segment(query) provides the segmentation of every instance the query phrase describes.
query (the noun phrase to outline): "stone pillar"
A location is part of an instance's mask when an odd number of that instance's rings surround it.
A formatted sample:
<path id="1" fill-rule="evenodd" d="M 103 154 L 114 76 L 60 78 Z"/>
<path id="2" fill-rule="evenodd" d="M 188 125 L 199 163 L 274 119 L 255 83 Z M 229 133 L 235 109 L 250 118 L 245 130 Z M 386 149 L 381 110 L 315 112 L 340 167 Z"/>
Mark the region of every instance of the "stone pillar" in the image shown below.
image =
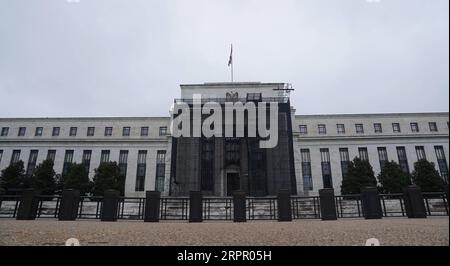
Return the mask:
<path id="1" fill-rule="evenodd" d="M 202 216 L 203 212 L 202 192 L 200 191 L 190 191 L 189 210 L 189 222 L 202 222 L 203 220 Z"/>
<path id="2" fill-rule="evenodd" d="M 278 213 L 278 221 L 292 221 L 292 216 L 291 199 L 289 190 L 288 190 L 282 189 L 284 190 L 279 190 L 277 199 Z"/>
<path id="3" fill-rule="evenodd" d="M 408 219 L 409 218 L 425 218 L 427 217 L 425 205 L 422 193 L 421 192 L 420 188 L 414 185 L 411 185 L 405 188 L 403 193 L 405 206 Z"/>
<path id="4" fill-rule="evenodd" d="M 37 191 L 36 193 L 33 189 L 28 189 L 23 192 L 20 202 L 17 215 L 15 220 L 35 220 L 37 213 L 39 202 L 38 195 Z"/>
<path id="5" fill-rule="evenodd" d="M 246 222 L 246 193 L 243 191 L 236 191 L 234 192 L 233 193 L 233 217 L 234 222 Z"/>
<path id="6" fill-rule="evenodd" d="M 69 189 L 63 191 L 59 207 L 58 218 L 58 220 L 63 221 L 71 221 L 76 220 L 76 219 L 78 215 L 78 211 L 80 199 L 80 194 L 78 190 L 76 190 Z"/>
<path id="7" fill-rule="evenodd" d="M 101 210 L 101 221 L 117 221 L 118 215 L 118 209 L 120 192 L 116 190 L 105 190 L 104 195 L 103 202 Z"/>
<path id="8" fill-rule="evenodd" d="M 382 212 L 381 203 L 378 192 L 378 189 L 375 187 L 367 187 L 362 189 L 361 194 L 361 199 L 363 215 L 365 219 L 381 219 L 383 214 Z"/>
<path id="9" fill-rule="evenodd" d="M 321 216 L 322 220 L 337 220 L 336 207 L 334 193 L 334 189 L 326 188 L 328 189 L 320 189 L 319 192 L 320 206 Z"/>
<path id="10" fill-rule="evenodd" d="M 144 218 L 144 222 L 159 222 L 160 212 L 160 202 L 161 192 L 157 191 L 147 191 L 146 193 L 145 208 Z"/>

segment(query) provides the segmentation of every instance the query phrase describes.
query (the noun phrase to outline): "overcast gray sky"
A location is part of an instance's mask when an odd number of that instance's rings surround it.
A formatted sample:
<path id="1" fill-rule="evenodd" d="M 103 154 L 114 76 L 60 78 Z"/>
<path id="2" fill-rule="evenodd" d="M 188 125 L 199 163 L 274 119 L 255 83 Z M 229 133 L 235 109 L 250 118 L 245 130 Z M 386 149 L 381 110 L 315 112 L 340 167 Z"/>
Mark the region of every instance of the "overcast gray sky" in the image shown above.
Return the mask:
<path id="1" fill-rule="evenodd" d="M 173 99 L 179 97 L 179 84 L 229 81 L 228 56 L 231 42 L 234 48 L 235 81 L 288 82 L 293 83 L 292 103 L 299 114 L 449 111 L 449 0 L 288 0 L 284 1 L 242 0 L 215 1 L 201 0 L 0 0 L 0 117 L 107 116 L 166 116 Z"/>

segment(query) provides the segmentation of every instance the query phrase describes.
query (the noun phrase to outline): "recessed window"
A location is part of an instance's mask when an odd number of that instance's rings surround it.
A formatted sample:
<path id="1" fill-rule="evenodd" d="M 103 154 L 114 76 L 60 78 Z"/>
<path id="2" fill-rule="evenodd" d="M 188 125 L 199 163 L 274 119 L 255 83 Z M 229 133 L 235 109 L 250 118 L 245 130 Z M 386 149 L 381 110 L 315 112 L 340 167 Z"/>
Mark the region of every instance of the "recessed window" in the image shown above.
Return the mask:
<path id="1" fill-rule="evenodd" d="M 364 133 L 364 131 L 363 124 L 355 124 L 356 133 L 360 134 Z"/>
<path id="2" fill-rule="evenodd" d="M 53 127 L 52 132 L 52 136 L 59 136 L 60 134 L 60 127 Z"/>
<path id="3" fill-rule="evenodd" d="M 123 134 L 121 135 L 126 136 L 130 136 L 130 127 L 123 127 Z"/>
<path id="4" fill-rule="evenodd" d="M 8 136 L 9 131 L 9 127 L 3 127 L 1 132 L 1 136 Z"/>
<path id="5" fill-rule="evenodd" d="M 167 127 L 160 127 L 159 130 L 159 136 L 163 136 L 167 135 Z"/>
<path id="6" fill-rule="evenodd" d="M 437 123 L 435 122 L 429 122 L 429 127 L 431 132 L 438 132 Z"/>
<path id="7" fill-rule="evenodd" d="M 319 124 L 318 126 L 318 130 L 319 134 L 326 134 L 326 126 L 323 124 Z"/>
<path id="8" fill-rule="evenodd" d="M 77 132 L 77 127 L 71 127 L 70 129 L 69 136 L 76 136 Z"/>
<path id="9" fill-rule="evenodd" d="M 150 127 L 141 127 L 141 134 L 139 135 L 144 136 L 148 136 L 149 128 Z"/>
<path id="10" fill-rule="evenodd" d="M 35 136 L 42 136 L 43 131 L 43 127 L 36 127 L 35 134 Z"/>
<path id="11" fill-rule="evenodd" d="M 300 134 L 306 134 L 308 133 L 307 129 L 307 125 L 299 125 L 299 130 Z"/>
<path id="12" fill-rule="evenodd" d="M 262 94 L 260 93 L 247 93 L 247 101 L 261 101 L 262 99 Z"/>
<path id="13" fill-rule="evenodd" d="M 425 160 L 427 159 L 425 151 L 424 146 L 417 146 L 415 147 L 416 151 L 417 159 L 420 160 Z"/>
<path id="14" fill-rule="evenodd" d="M 107 136 L 112 136 L 112 132 L 113 128 L 111 127 L 105 127 L 105 131 L 104 135 Z"/>
<path id="15" fill-rule="evenodd" d="M 374 123 L 374 132 L 377 133 L 382 133 L 382 127 L 381 123 Z"/>
<path id="16" fill-rule="evenodd" d="M 101 153 L 100 163 L 105 163 L 111 161 L 109 160 L 110 156 L 110 150 L 102 150 Z"/>
<path id="17" fill-rule="evenodd" d="M 88 127 L 87 130 L 87 136 L 94 136 L 95 131 L 95 127 Z"/>
<path id="18" fill-rule="evenodd" d="M 411 124 L 410 122 L 411 130 L 411 131 L 415 133 L 418 132 L 419 132 L 419 127 L 417 122 L 412 122 Z"/>
<path id="19" fill-rule="evenodd" d="M 360 159 L 365 161 L 369 161 L 368 151 L 366 147 L 359 147 L 358 150 L 359 153 L 359 157 Z"/>
<path id="20" fill-rule="evenodd" d="M 26 131 L 26 127 L 20 127 L 18 132 L 18 136 L 25 136 Z"/>
<path id="21" fill-rule="evenodd" d="M 399 133 L 401 132 L 400 125 L 399 123 L 392 123 L 393 131 L 395 133 Z"/>
<path id="22" fill-rule="evenodd" d="M 337 124 L 337 133 L 340 134 L 345 134 L 345 125 L 343 124 Z"/>

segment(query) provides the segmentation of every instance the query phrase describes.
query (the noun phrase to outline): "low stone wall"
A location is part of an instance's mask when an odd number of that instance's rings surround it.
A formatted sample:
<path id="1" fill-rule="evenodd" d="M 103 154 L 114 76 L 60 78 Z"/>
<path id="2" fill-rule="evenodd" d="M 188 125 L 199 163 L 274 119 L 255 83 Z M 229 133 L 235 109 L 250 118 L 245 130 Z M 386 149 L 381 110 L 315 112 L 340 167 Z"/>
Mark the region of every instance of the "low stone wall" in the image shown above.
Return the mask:
<path id="1" fill-rule="evenodd" d="M 253 219 L 257 220 L 266 219 L 278 219 L 277 206 L 277 200 L 273 198 L 247 198 L 247 219 Z M 233 220 L 233 207 L 232 200 L 224 198 L 205 198 L 203 205 L 203 216 L 205 220 Z M 294 219 L 320 218 L 320 205 L 317 198 L 292 198 L 292 211 Z M 174 198 L 168 200 L 162 201 L 161 208 L 161 219 L 173 220 L 188 219 L 189 211 L 189 201 L 186 199 L 182 200 Z M 361 201 L 357 200 L 347 200 L 337 198 L 336 203 L 337 212 L 339 218 L 351 218 L 362 217 Z M 119 205 L 119 218 L 124 219 L 143 219 L 143 200 L 135 199 L 129 199 Z M 403 202 L 399 199 L 385 199 L 381 202 L 384 215 L 388 217 L 401 216 L 406 216 Z M 101 202 L 84 200 L 80 205 L 81 218 L 100 218 Z M 441 199 L 425 199 L 426 206 L 429 211 L 428 215 L 448 215 L 448 205 Z M 43 218 L 53 218 L 58 216 L 56 212 L 58 203 L 55 199 L 51 201 L 42 201 L 39 210 L 38 217 Z M 18 201 L 2 201 L 0 207 L 0 218 L 13 217 L 15 211 L 18 207 Z"/>

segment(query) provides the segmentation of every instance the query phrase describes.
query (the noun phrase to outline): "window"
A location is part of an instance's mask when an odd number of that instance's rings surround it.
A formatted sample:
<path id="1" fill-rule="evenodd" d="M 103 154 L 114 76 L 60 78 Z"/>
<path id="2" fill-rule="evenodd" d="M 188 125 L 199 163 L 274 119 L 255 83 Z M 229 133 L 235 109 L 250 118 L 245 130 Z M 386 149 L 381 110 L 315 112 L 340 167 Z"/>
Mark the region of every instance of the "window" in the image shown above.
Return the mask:
<path id="1" fill-rule="evenodd" d="M 318 130 L 319 134 L 326 134 L 326 126 L 323 124 L 319 124 L 318 126 Z"/>
<path id="2" fill-rule="evenodd" d="M 345 134 L 345 125 L 343 124 L 337 124 L 337 133 L 340 134 Z"/>
<path id="3" fill-rule="evenodd" d="M 359 149 L 358 147 L 359 157 L 360 159 L 365 161 L 369 161 L 368 151 L 366 147 L 360 147 Z"/>
<path id="4" fill-rule="evenodd" d="M 141 127 L 141 134 L 139 135 L 144 136 L 148 136 L 149 128 L 150 127 Z"/>
<path id="5" fill-rule="evenodd" d="M 166 151 L 164 150 L 160 150 L 156 152 L 158 153 L 157 154 L 156 169 L 155 190 L 160 192 L 164 191 L 164 187 L 165 167 L 165 161 Z"/>
<path id="6" fill-rule="evenodd" d="M 364 131 L 363 124 L 355 124 L 356 133 L 360 134 L 364 133 Z"/>
<path id="7" fill-rule="evenodd" d="M 213 179 L 214 171 L 214 145 L 215 143 L 213 138 L 207 139 L 202 137 L 201 142 L 201 190 L 208 191 L 212 191 L 214 187 Z"/>
<path id="8" fill-rule="evenodd" d="M 105 136 L 112 136 L 112 127 L 105 127 L 104 137 Z"/>
<path id="9" fill-rule="evenodd" d="M 374 123 L 374 132 L 377 133 L 382 133 L 382 124 L 380 123 Z"/>
<path id="10" fill-rule="evenodd" d="M 419 128 L 418 123 L 414 122 L 412 122 L 411 124 L 410 122 L 411 130 L 411 131 L 415 133 L 418 132 L 419 132 Z"/>
<path id="11" fill-rule="evenodd" d="M 426 160 L 426 156 L 424 146 L 417 146 L 415 147 L 416 151 L 417 159 L 420 160 Z"/>
<path id="12" fill-rule="evenodd" d="M 46 160 L 51 160 L 53 163 L 55 160 L 56 154 L 56 150 L 48 150 L 48 151 L 47 155 Z"/>
<path id="13" fill-rule="evenodd" d="M 392 123 L 393 131 L 394 133 L 398 133 L 401 132 L 400 128 L 400 124 L 398 123 Z"/>
<path id="14" fill-rule="evenodd" d="M 165 125 L 164 127 L 160 127 L 159 130 L 159 136 L 166 136 L 167 134 L 167 128 Z"/>
<path id="15" fill-rule="evenodd" d="M 77 132 L 77 127 L 70 127 L 69 137 L 70 136 L 76 136 Z"/>
<path id="16" fill-rule="evenodd" d="M 8 136 L 9 131 L 9 127 L 2 127 L 1 134 L 1 136 Z"/>
<path id="17" fill-rule="evenodd" d="M 408 164 L 407 156 L 405 147 L 397 147 L 397 152 L 399 163 L 400 166 L 405 173 L 409 174 L 410 172 Z"/>
<path id="18" fill-rule="evenodd" d="M 435 122 L 429 122 L 429 126 L 430 132 L 438 132 L 437 123 Z"/>
<path id="19" fill-rule="evenodd" d="M 262 99 L 262 93 L 247 93 L 247 101 L 261 101 Z"/>
<path id="20" fill-rule="evenodd" d="M 100 163 L 104 163 L 109 162 L 110 154 L 110 150 L 102 150 L 101 153 Z"/>
<path id="21" fill-rule="evenodd" d="M 83 152 L 82 163 L 85 169 L 85 172 L 88 173 L 89 173 L 90 169 L 90 164 L 92 152 L 91 150 L 84 150 Z"/>
<path id="22" fill-rule="evenodd" d="M 302 149 L 300 150 L 301 154 L 302 169 L 303 181 L 303 189 L 304 191 L 308 191 L 313 190 L 312 173 L 311 168 L 311 164 L 310 153 L 309 149 Z"/>
<path id="23" fill-rule="evenodd" d="M 378 147 L 378 153 L 379 157 L 380 167 L 381 171 L 383 169 L 385 164 L 386 164 L 387 161 L 388 163 L 388 157 L 386 147 Z"/>
<path id="24" fill-rule="evenodd" d="M 440 170 L 441 176 L 446 184 L 448 184 L 449 173 L 448 172 L 448 167 L 447 163 L 443 146 L 435 146 L 435 150 L 437 158 L 438 164 Z"/>
<path id="25" fill-rule="evenodd" d="M 240 163 L 240 140 L 237 138 L 227 138 L 225 141 L 225 149 L 226 155 L 225 153 L 226 165 L 228 165 L 232 164 L 239 165 Z"/>
<path id="26" fill-rule="evenodd" d="M 26 175 L 27 177 L 31 177 L 35 168 L 37 160 L 38 154 L 38 150 L 31 150 L 30 153 L 28 162 L 27 166 Z"/>
<path id="27" fill-rule="evenodd" d="M 0 162 L 1 164 L 3 154 L 3 150 L 0 150 Z"/>
<path id="28" fill-rule="evenodd" d="M 42 136 L 43 131 L 43 127 L 36 127 L 35 134 L 35 136 Z"/>
<path id="29" fill-rule="evenodd" d="M 136 182 L 135 189 L 137 191 L 144 191 L 145 180 L 146 170 L 146 161 L 147 151 L 143 150 L 140 150 L 138 153 L 137 168 Z"/>
<path id="30" fill-rule="evenodd" d="M 59 136 L 60 134 L 60 127 L 53 127 L 52 132 L 52 136 Z"/>
<path id="31" fill-rule="evenodd" d="M 299 130 L 300 134 L 306 134 L 308 133 L 307 129 L 307 125 L 299 125 Z"/>
<path id="32" fill-rule="evenodd" d="M 19 150 L 13 150 L 13 153 L 12 154 L 10 163 L 13 164 L 17 163 L 20 159 L 20 155 L 21 151 Z"/>
<path id="33" fill-rule="evenodd" d="M 126 177 L 127 170 L 127 166 L 128 150 L 121 150 L 119 154 L 119 164 L 120 174 L 121 176 Z"/>
<path id="34" fill-rule="evenodd" d="M 130 127 L 123 127 L 123 131 L 122 135 L 125 136 L 130 136 Z"/>
<path id="35" fill-rule="evenodd" d="M 95 127 L 88 127 L 87 130 L 87 136 L 94 136 L 95 132 Z"/>
<path id="36" fill-rule="evenodd" d="M 20 127 L 18 132 L 18 136 L 25 136 L 26 131 L 26 127 Z"/>
<path id="37" fill-rule="evenodd" d="M 66 175 L 69 171 L 69 169 L 71 165 L 72 164 L 74 151 L 72 150 L 66 150 L 64 159 L 62 175 Z"/>
<path id="38" fill-rule="evenodd" d="M 320 148 L 321 158 L 321 163 L 323 182 L 323 187 L 326 188 L 332 188 L 332 178 L 331 169 L 330 158 L 329 149 L 325 148 L 321 149 Z"/>
<path id="39" fill-rule="evenodd" d="M 348 148 L 340 148 L 339 150 L 340 154 L 341 165 L 342 177 L 345 178 L 346 174 L 347 176 L 349 164 L 350 162 Z"/>

